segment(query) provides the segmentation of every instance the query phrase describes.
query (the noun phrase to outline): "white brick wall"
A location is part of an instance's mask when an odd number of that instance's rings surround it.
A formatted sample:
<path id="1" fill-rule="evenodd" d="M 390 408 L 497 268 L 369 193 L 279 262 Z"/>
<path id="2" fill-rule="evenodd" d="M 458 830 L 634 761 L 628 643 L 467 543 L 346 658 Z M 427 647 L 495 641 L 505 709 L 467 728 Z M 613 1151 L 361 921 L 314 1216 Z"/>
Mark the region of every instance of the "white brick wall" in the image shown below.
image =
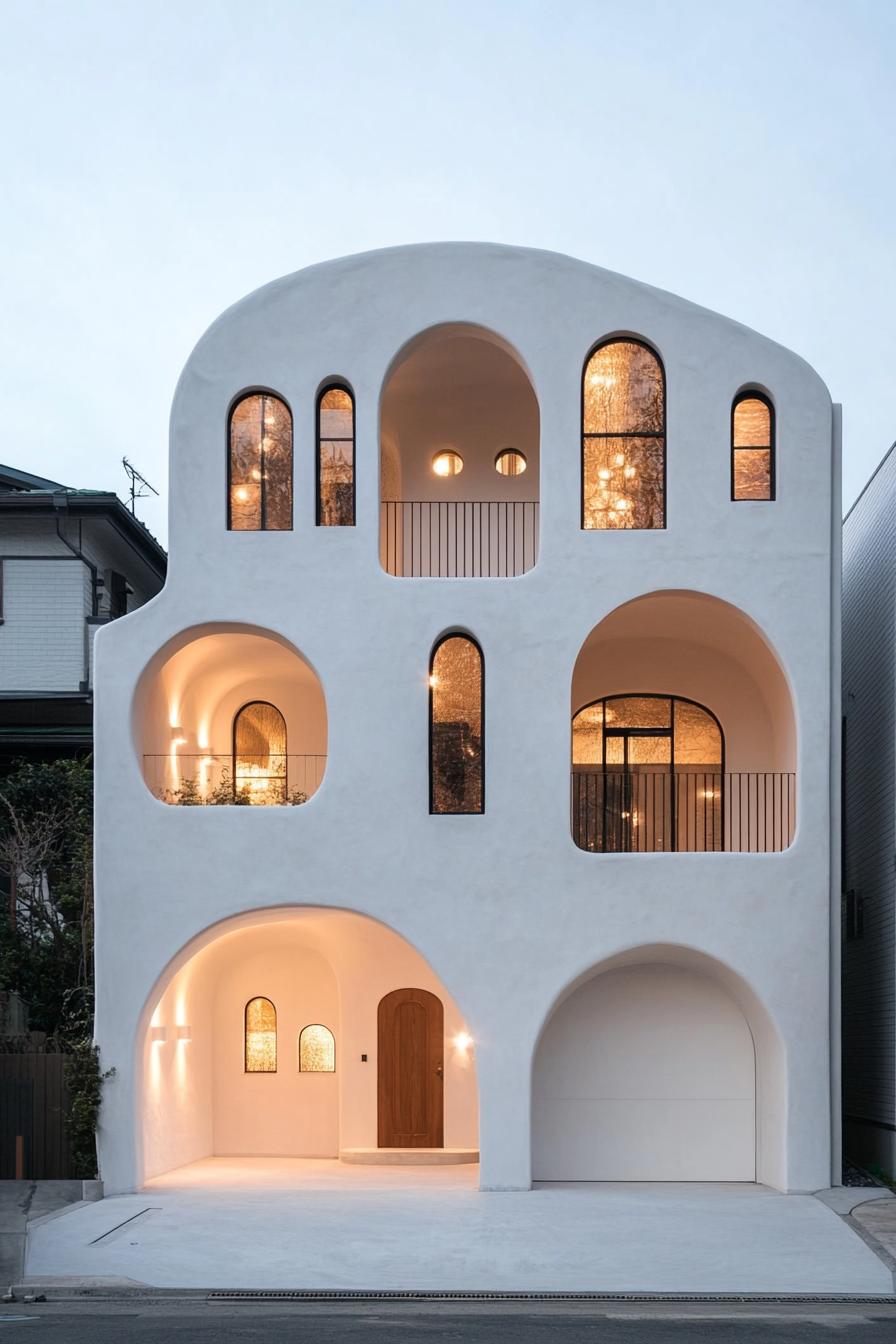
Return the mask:
<path id="1" fill-rule="evenodd" d="M 23 691 L 77 691 L 84 676 L 85 636 L 85 616 L 89 609 L 89 570 L 73 557 L 66 559 L 3 560 L 3 623 L 0 627 L 0 692 Z M 14 549 L 4 530 L 4 542 L 8 550 Z M 41 542 L 46 551 L 46 537 Z"/>

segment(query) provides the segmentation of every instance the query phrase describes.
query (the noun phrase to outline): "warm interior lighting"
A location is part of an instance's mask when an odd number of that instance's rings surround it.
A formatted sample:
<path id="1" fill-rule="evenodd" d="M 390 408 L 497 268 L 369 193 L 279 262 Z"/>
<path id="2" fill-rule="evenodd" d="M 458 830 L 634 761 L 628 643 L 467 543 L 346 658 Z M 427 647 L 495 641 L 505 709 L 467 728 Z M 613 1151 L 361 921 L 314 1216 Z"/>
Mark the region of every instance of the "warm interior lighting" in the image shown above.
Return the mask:
<path id="1" fill-rule="evenodd" d="M 434 673 L 430 675 L 428 680 L 430 688 L 436 688 L 439 684 L 439 677 Z"/>
<path id="2" fill-rule="evenodd" d="M 455 1035 L 453 1042 L 456 1049 L 465 1054 L 473 1044 L 473 1038 L 467 1031 L 461 1031 Z"/>
<path id="3" fill-rule="evenodd" d="M 501 451 L 495 461 L 495 471 L 504 476 L 518 476 L 523 474 L 527 468 L 526 456 L 517 450 L 509 448 Z"/>
<path id="4" fill-rule="evenodd" d="M 150 1032 L 151 1040 L 154 1045 L 164 1044 L 167 1040 L 167 1030 L 165 1026 L 152 1026 Z"/>
<path id="5" fill-rule="evenodd" d="M 433 459 L 432 468 L 435 475 L 442 477 L 449 477 L 459 475 L 463 470 L 463 459 L 455 451 L 447 450 L 437 454 Z"/>
<path id="6" fill-rule="evenodd" d="M 335 1071 L 335 1042 L 333 1034 L 327 1027 L 319 1024 L 305 1026 L 300 1033 L 299 1044 L 299 1072 L 309 1072 L 326 1073 Z"/>
<path id="7" fill-rule="evenodd" d="M 272 1002 L 265 998 L 260 997 L 252 1000 L 247 1004 L 245 1012 L 245 1069 L 246 1073 L 257 1072 L 264 1073 L 277 1071 L 277 1026 L 276 1011 Z"/>
<path id="8" fill-rule="evenodd" d="M 246 503 L 249 498 L 249 493 L 245 486 L 239 486 L 234 489 L 234 499 L 240 503 Z"/>
<path id="9" fill-rule="evenodd" d="M 179 1042 L 187 1042 L 191 1041 L 192 1037 L 191 1027 L 187 1025 L 181 1025 L 176 1027 L 176 1037 Z"/>

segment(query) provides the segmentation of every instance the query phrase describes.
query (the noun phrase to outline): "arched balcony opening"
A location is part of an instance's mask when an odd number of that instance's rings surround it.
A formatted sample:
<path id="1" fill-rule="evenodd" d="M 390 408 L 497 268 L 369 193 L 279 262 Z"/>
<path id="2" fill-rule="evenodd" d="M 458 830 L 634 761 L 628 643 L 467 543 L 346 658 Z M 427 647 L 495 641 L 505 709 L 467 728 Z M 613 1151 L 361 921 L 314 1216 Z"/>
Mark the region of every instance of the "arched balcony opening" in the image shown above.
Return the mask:
<path id="1" fill-rule="evenodd" d="M 579 653 L 573 677 L 571 750 L 573 839 L 581 849 L 598 853 L 713 852 L 773 852 L 789 848 L 796 831 L 795 727 L 790 691 L 778 660 L 752 621 L 728 603 L 697 593 L 668 591 L 645 595 L 616 609 L 592 631 Z"/>
<path id="2" fill-rule="evenodd" d="M 162 802 L 183 805 L 296 805 L 306 802 L 322 784 L 327 755 L 327 712 L 322 686 L 314 670 L 296 650 L 277 635 L 234 625 L 206 625 L 183 633 L 161 651 L 143 673 L 134 702 L 134 732 L 147 786 Z"/>
<path id="3" fill-rule="evenodd" d="M 465 578 L 515 577 L 534 567 L 538 553 L 539 456 L 539 410 L 533 386 L 519 356 L 497 335 L 475 325 L 452 323 L 430 329 L 407 344 L 393 363 L 383 386 L 380 409 L 381 564 L 388 573 L 402 577 Z"/>

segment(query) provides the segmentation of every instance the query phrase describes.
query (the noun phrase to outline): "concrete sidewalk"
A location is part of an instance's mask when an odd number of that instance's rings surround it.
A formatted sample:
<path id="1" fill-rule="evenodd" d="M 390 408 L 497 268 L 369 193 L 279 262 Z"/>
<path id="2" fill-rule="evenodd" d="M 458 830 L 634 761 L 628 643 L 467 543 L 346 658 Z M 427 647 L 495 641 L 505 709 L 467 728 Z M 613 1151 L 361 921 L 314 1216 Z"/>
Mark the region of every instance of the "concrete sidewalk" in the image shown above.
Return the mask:
<path id="1" fill-rule="evenodd" d="M 545 1184 L 528 1193 L 483 1193 L 476 1188 L 476 1168 L 345 1168 L 330 1160 L 210 1159 L 151 1183 L 142 1193 L 107 1199 L 31 1229 L 26 1270 L 32 1280 L 72 1277 L 129 1279 L 163 1288 L 700 1293 L 893 1294 L 893 1278 L 887 1266 L 834 1211 L 813 1196 L 785 1196 L 756 1185 Z"/>
<path id="2" fill-rule="evenodd" d="M 0 1284 L 4 1289 L 12 1283 L 20 1282 L 24 1272 L 26 1233 L 30 1222 L 49 1213 L 82 1200 L 84 1183 L 80 1180 L 31 1181 L 27 1180 L 1 1180 L 0 1185 Z"/>

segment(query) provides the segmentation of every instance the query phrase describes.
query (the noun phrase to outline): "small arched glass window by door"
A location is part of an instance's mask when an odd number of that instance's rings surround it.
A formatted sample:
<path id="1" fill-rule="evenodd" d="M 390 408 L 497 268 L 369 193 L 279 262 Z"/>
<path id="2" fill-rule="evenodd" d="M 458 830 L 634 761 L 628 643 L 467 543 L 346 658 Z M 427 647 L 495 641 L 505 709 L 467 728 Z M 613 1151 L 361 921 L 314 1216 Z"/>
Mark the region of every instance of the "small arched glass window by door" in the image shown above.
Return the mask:
<path id="1" fill-rule="evenodd" d="M 281 399 L 269 392 L 246 395 L 231 410 L 229 432 L 228 528 L 232 530 L 290 530 L 292 526 L 292 419 L 289 409 Z"/>
<path id="2" fill-rule="evenodd" d="M 736 398 L 732 407 L 732 436 L 731 453 L 732 499 L 736 501 L 745 500 L 759 500 L 770 501 L 775 498 L 775 421 L 773 405 L 765 395 L 756 391 L 745 391 Z"/>
<path id="3" fill-rule="evenodd" d="M 484 661 L 478 644 L 469 637 L 453 634 L 442 638 L 434 648 L 430 665 L 430 812 L 434 814 L 474 814 L 484 812 Z"/>
<path id="4" fill-rule="evenodd" d="M 264 997 L 256 997 L 246 1003 L 244 1026 L 244 1067 L 246 1073 L 269 1073 L 277 1071 L 277 1018 L 275 1006 L 270 1000 Z"/>
<path id="5" fill-rule="evenodd" d="M 324 390 L 318 398 L 317 411 L 318 485 L 317 522 L 319 526 L 353 526 L 355 522 L 355 410 L 353 394 L 343 385 L 335 385 Z"/>
<path id="6" fill-rule="evenodd" d="M 628 339 L 605 342 L 594 350 L 584 365 L 582 395 L 582 527 L 586 529 L 661 529 L 665 527 L 665 381 L 662 363 L 654 351 L 641 341 Z"/>
<path id="7" fill-rule="evenodd" d="M 237 801 L 255 805 L 285 804 L 287 800 L 287 740 L 285 720 L 279 710 L 268 702 L 255 701 L 244 705 L 235 716 L 233 730 L 233 770 L 234 790 Z"/>
<path id="8" fill-rule="evenodd" d="M 330 1073 L 335 1071 L 335 1040 L 333 1034 L 326 1026 L 319 1024 L 311 1024 L 304 1027 L 300 1033 L 298 1051 L 299 1055 L 298 1064 L 300 1072 Z"/>
<path id="9" fill-rule="evenodd" d="M 680 697 L 655 694 L 634 694 L 600 698 L 578 710 L 572 722 L 573 832 L 578 847 L 601 852 L 718 851 L 724 847 L 724 736 L 718 720 L 707 707 Z"/>

